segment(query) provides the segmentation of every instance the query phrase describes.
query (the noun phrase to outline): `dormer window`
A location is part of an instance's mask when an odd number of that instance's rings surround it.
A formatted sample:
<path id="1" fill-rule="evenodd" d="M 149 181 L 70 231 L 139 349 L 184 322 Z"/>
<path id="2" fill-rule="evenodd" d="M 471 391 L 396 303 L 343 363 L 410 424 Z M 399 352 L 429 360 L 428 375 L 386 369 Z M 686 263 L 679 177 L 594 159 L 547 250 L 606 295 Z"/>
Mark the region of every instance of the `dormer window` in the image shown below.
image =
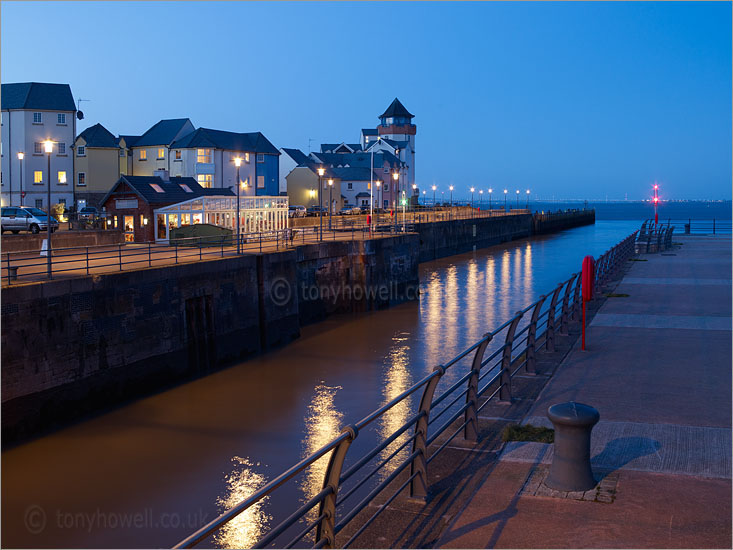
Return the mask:
<path id="1" fill-rule="evenodd" d="M 164 191 L 160 185 L 156 184 L 150 184 L 151 188 L 157 192 L 160 193 L 164 193 Z"/>
<path id="2" fill-rule="evenodd" d="M 182 189 L 187 193 L 193 193 L 193 192 L 190 187 L 186 184 L 179 184 Z"/>

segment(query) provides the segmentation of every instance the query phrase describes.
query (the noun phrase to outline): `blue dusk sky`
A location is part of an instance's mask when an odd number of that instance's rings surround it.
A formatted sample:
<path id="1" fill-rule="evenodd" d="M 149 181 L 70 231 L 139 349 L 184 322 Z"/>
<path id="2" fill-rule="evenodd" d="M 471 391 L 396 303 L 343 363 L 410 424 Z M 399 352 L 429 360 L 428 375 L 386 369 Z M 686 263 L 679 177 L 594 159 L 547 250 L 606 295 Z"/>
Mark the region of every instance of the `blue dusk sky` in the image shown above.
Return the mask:
<path id="1" fill-rule="evenodd" d="M 469 186 L 532 189 L 532 198 L 639 199 L 648 197 L 656 179 L 665 199 L 731 199 L 731 3 L 503 3 L 115 2 L 1 2 L 1 78 L 3 82 L 37 81 L 69 83 L 86 116 L 77 130 L 99 122 L 115 134 L 140 134 L 161 118 L 189 117 L 194 125 L 238 132 L 260 131 L 278 147 L 317 148 L 321 142 L 358 142 L 360 128 L 377 126 L 377 118 L 396 96 L 416 117 L 416 176 L 421 187 L 456 185 L 456 197 L 466 196 Z"/>

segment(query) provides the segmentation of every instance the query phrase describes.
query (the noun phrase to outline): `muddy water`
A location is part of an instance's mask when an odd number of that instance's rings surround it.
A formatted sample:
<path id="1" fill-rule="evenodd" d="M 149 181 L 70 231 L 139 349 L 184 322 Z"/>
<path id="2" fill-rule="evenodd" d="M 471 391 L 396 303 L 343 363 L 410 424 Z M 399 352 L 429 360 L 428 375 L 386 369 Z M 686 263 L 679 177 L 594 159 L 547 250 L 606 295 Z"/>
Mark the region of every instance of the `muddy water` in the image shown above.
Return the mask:
<path id="1" fill-rule="evenodd" d="M 354 422 L 407 388 L 441 362 L 448 359 L 578 269 L 585 254 L 598 255 L 636 229 L 639 223 L 599 221 L 596 225 L 525 240 L 420 265 L 421 299 L 369 314 L 336 316 L 303 330 L 301 338 L 286 347 L 2 452 L 2 546 L 9 547 L 169 547 L 335 436 L 343 425 Z M 218 546 L 249 546 L 287 507 L 318 492 L 323 473 L 316 468 L 294 485 L 280 502 L 269 502 L 248 511 L 215 537 Z M 379 434 L 388 434 L 408 419 L 409 401 L 381 419 L 374 429 Z"/>

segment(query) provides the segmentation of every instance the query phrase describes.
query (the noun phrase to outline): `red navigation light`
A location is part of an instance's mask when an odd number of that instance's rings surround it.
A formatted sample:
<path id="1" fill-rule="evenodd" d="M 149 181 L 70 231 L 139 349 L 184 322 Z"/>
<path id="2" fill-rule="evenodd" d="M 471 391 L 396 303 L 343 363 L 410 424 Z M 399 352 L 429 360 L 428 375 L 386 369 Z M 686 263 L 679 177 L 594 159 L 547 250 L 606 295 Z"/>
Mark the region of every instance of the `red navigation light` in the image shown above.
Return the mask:
<path id="1" fill-rule="evenodd" d="M 656 184 L 654 186 L 655 191 L 656 190 L 660 187 Z"/>
<path id="2" fill-rule="evenodd" d="M 658 197 L 654 197 L 653 200 L 655 204 L 658 203 L 659 199 Z"/>

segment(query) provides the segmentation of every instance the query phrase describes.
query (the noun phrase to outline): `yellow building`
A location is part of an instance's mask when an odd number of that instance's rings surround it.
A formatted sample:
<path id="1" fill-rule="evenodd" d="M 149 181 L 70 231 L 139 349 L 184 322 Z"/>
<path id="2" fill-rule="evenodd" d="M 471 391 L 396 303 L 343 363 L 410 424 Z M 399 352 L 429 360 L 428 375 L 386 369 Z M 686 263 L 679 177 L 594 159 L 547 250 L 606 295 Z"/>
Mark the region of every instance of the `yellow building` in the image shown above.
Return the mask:
<path id="1" fill-rule="evenodd" d="M 286 177 L 288 201 L 291 206 L 304 206 L 308 208 L 319 205 L 318 190 L 319 176 L 317 172 L 319 165 L 311 163 L 294 168 Z M 343 206 L 343 197 L 341 191 L 341 180 L 336 173 L 337 169 L 324 166 L 325 172 L 321 179 L 323 186 L 322 206 L 328 210 L 329 196 L 331 199 L 333 212 L 337 213 Z M 333 182 L 329 187 L 329 180 Z"/>
<path id="2" fill-rule="evenodd" d="M 82 132 L 75 140 L 73 149 L 75 154 L 74 173 L 74 185 L 76 189 L 77 203 L 80 209 L 86 206 L 93 206 L 99 208 L 101 200 L 123 173 L 121 169 L 122 158 L 121 153 L 125 150 L 120 148 L 118 139 L 101 124 L 95 124 Z"/>

